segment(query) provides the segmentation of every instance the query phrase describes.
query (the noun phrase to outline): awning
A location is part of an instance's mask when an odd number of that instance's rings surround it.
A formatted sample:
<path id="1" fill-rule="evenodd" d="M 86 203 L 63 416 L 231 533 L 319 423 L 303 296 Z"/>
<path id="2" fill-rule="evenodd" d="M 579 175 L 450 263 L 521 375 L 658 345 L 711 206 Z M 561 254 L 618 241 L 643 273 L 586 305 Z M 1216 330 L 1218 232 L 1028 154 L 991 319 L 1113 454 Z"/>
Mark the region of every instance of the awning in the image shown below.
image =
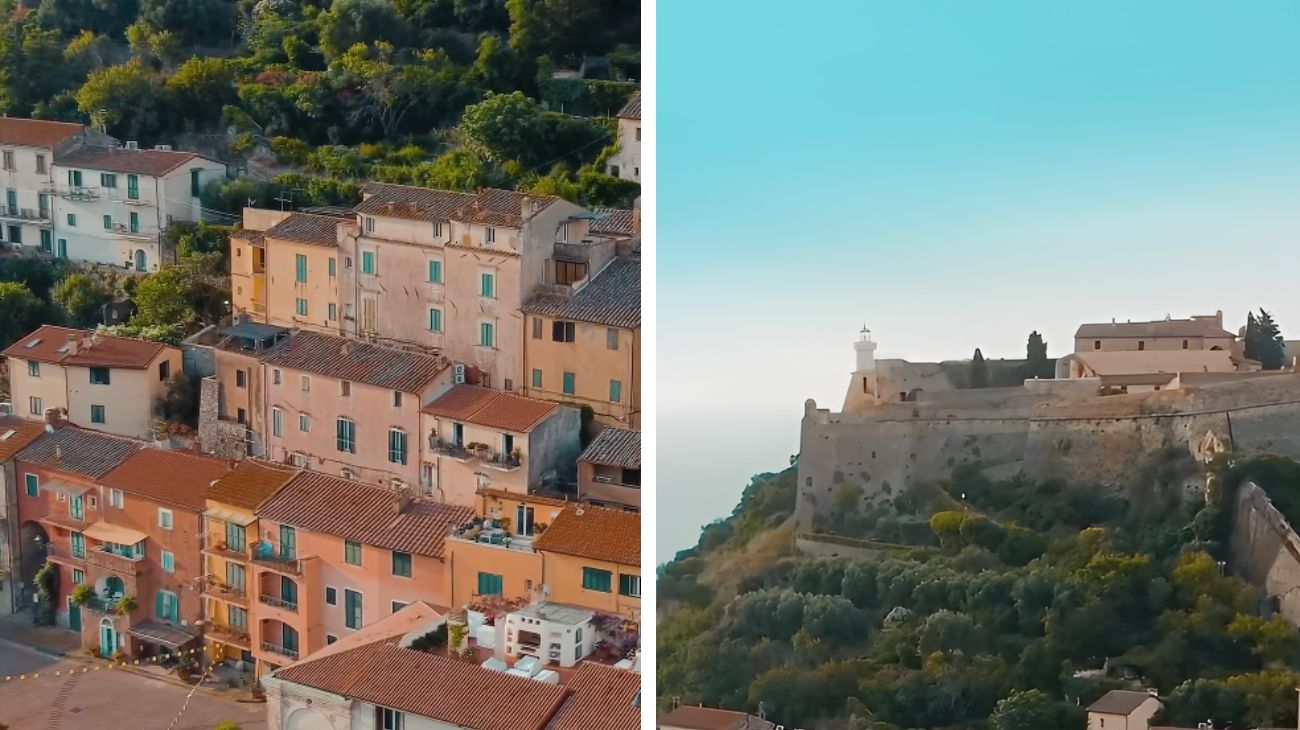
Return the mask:
<path id="1" fill-rule="evenodd" d="M 84 530 L 84 535 L 95 540 L 123 545 L 134 545 L 149 537 L 144 533 L 128 528 L 100 521 L 95 523 Z"/>
<path id="2" fill-rule="evenodd" d="M 125 631 L 130 635 L 145 641 L 177 649 L 200 638 L 187 632 L 180 628 L 149 619 L 140 622 Z"/>
<path id="3" fill-rule="evenodd" d="M 245 527 L 256 521 L 256 516 L 248 515 L 216 507 L 209 507 L 202 513 L 205 517 L 215 519 Z"/>
<path id="4" fill-rule="evenodd" d="M 52 480 L 40 484 L 40 489 L 63 494 L 70 497 L 80 496 L 93 488 L 87 485 L 78 484 L 57 480 Z"/>

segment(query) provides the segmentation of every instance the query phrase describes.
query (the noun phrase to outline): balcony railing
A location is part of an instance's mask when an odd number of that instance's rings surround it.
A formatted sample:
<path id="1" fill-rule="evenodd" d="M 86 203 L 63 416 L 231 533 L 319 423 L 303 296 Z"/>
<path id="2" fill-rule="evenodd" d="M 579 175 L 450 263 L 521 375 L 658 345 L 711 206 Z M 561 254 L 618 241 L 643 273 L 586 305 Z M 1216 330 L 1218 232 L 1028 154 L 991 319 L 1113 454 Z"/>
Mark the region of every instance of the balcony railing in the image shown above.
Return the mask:
<path id="1" fill-rule="evenodd" d="M 212 583 L 203 589 L 203 595 L 212 598 L 239 603 L 246 603 L 247 599 L 247 592 L 245 586 L 238 586 L 221 583 Z"/>
<path id="2" fill-rule="evenodd" d="M 510 534 L 506 529 L 497 526 L 471 524 L 452 529 L 451 538 L 473 543 L 526 552 L 533 552 L 533 537 Z"/>
<path id="3" fill-rule="evenodd" d="M 146 564 L 142 556 L 127 556 L 112 552 L 102 548 L 97 548 L 88 551 L 87 561 L 89 565 L 125 575 L 132 576 L 137 576 Z"/>
<path id="4" fill-rule="evenodd" d="M 509 454 L 487 452 L 486 457 L 481 450 L 480 457 L 482 465 L 486 467 L 501 471 L 514 471 L 521 467 L 521 460 Z"/>
<path id="5" fill-rule="evenodd" d="M 288 601 L 279 597 L 266 594 L 261 594 L 259 597 L 260 602 L 264 604 L 284 609 L 296 613 L 297 611 L 297 603 Z"/>
<path id="6" fill-rule="evenodd" d="M 262 556 L 254 553 L 252 559 L 255 564 L 284 574 L 297 575 L 302 575 L 302 560 L 295 557 L 283 557 L 277 553 L 270 553 Z"/>
<path id="7" fill-rule="evenodd" d="M 435 436 L 429 436 L 429 448 L 435 453 L 455 459 L 463 461 L 467 461 L 475 457 L 472 453 L 462 445 L 452 442 L 446 441 Z"/>
<path id="8" fill-rule="evenodd" d="M 262 650 L 267 651 L 287 657 L 294 660 L 298 659 L 300 653 L 295 649 L 291 649 L 275 644 L 271 642 L 263 641 L 261 645 Z"/>
<path id="9" fill-rule="evenodd" d="M 16 206 L 0 205 L 0 217 L 11 219 L 16 219 L 25 221 L 44 222 L 48 222 L 52 219 L 49 209 L 29 208 L 21 208 Z"/>
<path id="10" fill-rule="evenodd" d="M 248 561 L 248 553 L 244 551 L 230 549 L 224 541 L 222 542 L 212 542 L 203 548 L 202 552 L 206 554 L 222 558 L 229 561 L 244 562 Z"/>
<path id="11" fill-rule="evenodd" d="M 99 193 L 90 187 L 79 186 L 51 185 L 43 189 L 42 192 L 55 194 L 68 199 L 83 201 L 95 200 L 99 197 Z"/>
<path id="12" fill-rule="evenodd" d="M 46 544 L 46 556 L 51 559 L 66 562 L 73 561 L 80 562 L 85 560 L 85 551 L 84 547 L 79 551 L 75 551 L 68 547 L 52 544 Z"/>
<path id="13" fill-rule="evenodd" d="M 251 648 L 251 637 L 248 632 L 230 627 L 213 624 L 209 624 L 205 634 L 210 638 L 245 649 Z"/>

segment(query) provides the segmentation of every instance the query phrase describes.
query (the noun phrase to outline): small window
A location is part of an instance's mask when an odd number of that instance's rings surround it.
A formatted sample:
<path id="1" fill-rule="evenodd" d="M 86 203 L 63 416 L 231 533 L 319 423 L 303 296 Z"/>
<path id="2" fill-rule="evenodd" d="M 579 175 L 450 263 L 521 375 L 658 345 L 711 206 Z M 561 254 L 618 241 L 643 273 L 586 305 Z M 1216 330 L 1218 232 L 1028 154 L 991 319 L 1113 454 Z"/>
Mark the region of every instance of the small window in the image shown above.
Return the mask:
<path id="1" fill-rule="evenodd" d="M 67 225 L 74 228 L 77 224 L 77 218 L 75 213 L 69 213 L 66 215 Z"/>
<path id="2" fill-rule="evenodd" d="M 159 508 L 158 513 L 158 526 L 169 531 L 173 529 L 173 512 L 169 509 Z"/>
<path id="3" fill-rule="evenodd" d="M 113 221 L 111 215 L 105 215 L 102 217 L 103 221 L 103 226 L 105 230 L 111 230 L 113 227 Z"/>
<path id="4" fill-rule="evenodd" d="M 583 589 L 609 593 L 612 588 L 612 575 L 610 571 L 587 567 L 583 567 L 582 584 Z"/>
<path id="5" fill-rule="evenodd" d="M 340 381 L 340 393 L 341 397 L 350 397 L 350 381 Z"/>
<path id="6" fill-rule="evenodd" d="M 296 313 L 300 316 L 307 316 L 308 312 L 308 301 L 304 298 L 296 298 Z"/>
<path id="7" fill-rule="evenodd" d="M 408 602 L 395 601 L 391 601 L 391 609 L 392 613 L 396 613 L 409 604 Z"/>
<path id="8" fill-rule="evenodd" d="M 531 375 L 532 387 L 537 388 L 543 388 L 543 374 L 541 369 L 533 369 Z"/>
<path id="9" fill-rule="evenodd" d="M 606 338 L 607 350 L 616 351 L 619 349 L 619 332 L 617 328 L 611 328 L 607 328 Z"/>
<path id="10" fill-rule="evenodd" d="M 299 416 L 299 428 L 300 432 L 310 432 L 310 416 L 302 412 Z"/>
<path id="11" fill-rule="evenodd" d="M 42 154 L 38 154 L 36 157 L 36 172 L 39 174 L 47 174 L 46 156 Z"/>
<path id="12" fill-rule="evenodd" d="M 403 396 L 402 392 L 398 391 L 392 391 L 392 403 L 393 407 L 398 408 L 402 407 L 403 401 Z"/>
<path id="13" fill-rule="evenodd" d="M 563 393 L 569 395 L 575 394 L 576 386 L 574 373 L 565 371 L 563 374 Z"/>
<path id="14" fill-rule="evenodd" d="M 486 298 L 495 298 L 494 274 L 490 273 L 482 273 L 480 284 L 480 296 Z"/>
<path id="15" fill-rule="evenodd" d="M 31 415 L 43 415 L 43 405 L 41 397 L 31 396 L 29 398 L 29 410 Z"/>
<path id="16" fill-rule="evenodd" d="M 5 170 L 15 170 L 15 156 L 13 150 L 5 150 L 3 153 L 3 165 Z"/>
<path id="17" fill-rule="evenodd" d="M 494 347 L 495 340 L 494 337 L 494 326 L 492 323 L 484 322 L 480 326 L 480 340 L 479 345 L 485 347 Z"/>
<path id="18" fill-rule="evenodd" d="M 442 313 L 440 309 L 434 308 L 429 309 L 429 328 L 431 332 L 442 332 Z"/>
<path id="19" fill-rule="evenodd" d="M 480 572 L 478 574 L 478 588 L 477 593 L 482 596 L 499 596 L 503 595 L 503 575 Z"/>
<path id="20" fill-rule="evenodd" d="M 236 371 L 236 388 L 245 388 L 247 384 L 247 371 L 241 369 Z"/>
<path id="21" fill-rule="evenodd" d="M 327 605 L 337 605 L 337 590 L 333 587 L 327 586 L 325 589 L 325 601 Z"/>
<path id="22" fill-rule="evenodd" d="M 1182 349 L 1184 350 L 1188 350 L 1189 348 L 1189 341 L 1185 339 L 1183 340 L 1182 341 Z"/>
<path id="23" fill-rule="evenodd" d="M 1101 341 L 1099 340 L 1095 340 L 1094 343 L 1094 350 L 1100 350 L 1101 348 Z"/>
<path id="24" fill-rule="evenodd" d="M 431 260 L 429 263 L 429 283 L 438 284 L 442 283 L 442 262 L 439 260 Z"/>
<path id="25" fill-rule="evenodd" d="M 92 424 L 106 424 L 106 407 L 103 405 L 90 405 L 90 419 Z"/>
<path id="26" fill-rule="evenodd" d="M 641 595 L 640 577 L 635 575 L 624 575 L 619 576 L 619 591 L 620 595 L 639 598 Z"/>
<path id="27" fill-rule="evenodd" d="M 571 321 L 555 321 L 552 325 L 552 340 L 558 342 L 573 343 L 576 338 L 576 323 Z"/>
<path id="28" fill-rule="evenodd" d="M 192 169 L 190 172 L 190 179 L 191 197 L 199 197 L 201 192 L 201 169 Z"/>
<path id="29" fill-rule="evenodd" d="M 351 565 L 358 566 L 362 566 L 362 548 L 359 542 L 345 540 L 345 562 Z"/>
<path id="30" fill-rule="evenodd" d="M 110 489 L 109 494 L 109 506 L 115 508 L 124 508 L 124 495 L 121 489 Z"/>
<path id="31" fill-rule="evenodd" d="M 295 254 L 295 282 L 300 283 L 307 283 L 307 257 L 303 254 Z"/>
<path id="32" fill-rule="evenodd" d="M 160 381 L 166 381 L 170 376 L 170 361 L 161 361 L 158 367 Z"/>
<path id="33" fill-rule="evenodd" d="M 300 386 L 302 392 L 310 392 L 311 388 L 311 382 L 310 377 L 306 375 L 302 375 L 300 378 Z"/>
<path id="34" fill-rule="evenodd" d="M 166 551 L 161 551 L 161 564 L 163 571 L 171 573 L 175 571 L 175 562 L 173 553 Z"/>
<path id="35" fill-rule="evenodd" d="M 532 321 L 532 335 L 533 339 L 542 339 L 543 320 L 539 317 L 534 317 Z"/>
<path id="36" fill-rule="evenodd" d="M 373 233 L 375 229 L 375 225 L 374 218 L 368 216 L 363 218 L 364 224 L 364 228 L 366 233 Z"/>
<path id="37" fill-rule="evenodd" d="M 335 321 L 337 318 L 337 309 L 335 303 L 329 303 L 327 307 L 327 317 L 329 321 Z"/>
<path id="38" fill-rule="evenodd" d="M 442 225 L 442 221 L 436 221 L 432 223 L 433 233 L 434 238 L 441 238 L 443 234 Z"/>
<path id="39" fill-rule="evenodd" d="M 283 410 L 278 407 L 272 407 L 272 436 L 281 438 L 283 429 Z"/>
<path id="40" fill-rule="evenodd" d="M 79 585 L 85 583 L 85 572 L 80 569 L 73 569 L 73 580 L 74 584 Z"/>
<path id="41" fill-rule="evenodd" d="M 1138 344 L 1138 350 L 1141 351 L 1145 350 L 1145 342 L 1139 339 Z"/>
<path id="42" fill-rule="evenodd" d="M 328 276 L 332 278 L 336 277 L 336 260 L 333 256 L 328 259 Z"/>
<path id="43" fill-rule="evenodd" d="M 273 382 L 274 385 L 281 385 L 281 380 L 282 374 L 280 369 L 277 368 L 272 370 Z"/>
<path id="44" fill-rule="evenodd" d="M 412 577 L 412 554 L 398 551 L 392 551 L 392 575 L 402 577 Z"/>
<path id="45" fill-rule="evenodd" d="M 496 239 L 495 228 L 491 227 L 487 227 L 485 230 L 485 239 L 488 244 L 495 243 Z"/>
<path id="46" fill-rule="evenodd" d="M 609 400 L 613 403 L 621 403 L 621 381 L 617 380 L 611 380 L 609 388 Z"/>
<path id="47" fill-rule="evenodd" d="M 362 251 L 362 274 L 373 275 L 376 273 L 376 260 L 375 253 L 371 251 Z"/>
<path id="48" fill-rule="evenodd" d="M 562 285 L 569 286 L 585 278 L 588 270 L 586 262 L 576 262 L 560 260 L 555 260 L 555 273 L 556 283 Z"/>
<path id="49" fill-rule="evenodd" d="M 39 496 L 39 477 L 35 474 L 28 473 L 24 475 L 25 477 L 25 492 L 27 496 L 34 497 Z"/>
<path id="50" fill-rule="evenodd" d="M 27 360 L 27 369 L 29 377 L 40 377 L 40 362 L 33 360 Z"/>
<path id="51" fill-rule="evenodd" d="M 110 369 L 105 367 L 91 367 L 89 370 L 89 383 L 99 385 L 110 385 Z"/>

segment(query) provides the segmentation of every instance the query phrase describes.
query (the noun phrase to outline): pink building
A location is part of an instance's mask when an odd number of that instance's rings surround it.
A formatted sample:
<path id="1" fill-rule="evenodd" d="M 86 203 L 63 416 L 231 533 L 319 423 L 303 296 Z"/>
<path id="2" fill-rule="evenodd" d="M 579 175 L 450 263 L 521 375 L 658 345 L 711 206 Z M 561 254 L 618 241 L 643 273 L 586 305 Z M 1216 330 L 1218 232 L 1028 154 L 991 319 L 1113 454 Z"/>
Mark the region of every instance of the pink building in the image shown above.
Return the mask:
<path id="1" fill-rule="evenodd" d="M 262 380 L 265 390 L 266 458 L 308 469 L 324 471 L 365 482 L 393 486 L 415 485 L 419 480 L 421 408 L 451 386 L 452 370 L 446 358 L 310 332 L 298 332 L 262 357 Z"/>

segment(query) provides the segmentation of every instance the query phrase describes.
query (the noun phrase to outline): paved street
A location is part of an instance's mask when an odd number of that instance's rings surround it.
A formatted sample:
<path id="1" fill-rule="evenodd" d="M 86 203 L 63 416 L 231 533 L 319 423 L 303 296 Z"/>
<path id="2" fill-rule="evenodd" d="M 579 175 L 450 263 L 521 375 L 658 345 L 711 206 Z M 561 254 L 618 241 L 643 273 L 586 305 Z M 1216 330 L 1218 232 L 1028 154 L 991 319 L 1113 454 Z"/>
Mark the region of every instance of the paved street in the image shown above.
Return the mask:
<path id="1" fill-rule="evenodd" d="M 58 729 L 92 727 L 107 730 L 166 730 L 185 702 L 188 692 L 184 687 L 120 670 L 104 669 L 55 678 L 54 672 L 84 667 L 89 664 L 76 658 L 57 660 L 18 644 L 0 639 L 0 721 L 15 730 L 26 728 Z M 211 730 L 219 722 L 234 721 L 244 730 L 265 730 L 266 705 L 238 703 L 200 691 L 194 694 L 183 717 L 173 730 Z M 4 675 L 40 672 L 37 679 L 3 681 Z"/>

